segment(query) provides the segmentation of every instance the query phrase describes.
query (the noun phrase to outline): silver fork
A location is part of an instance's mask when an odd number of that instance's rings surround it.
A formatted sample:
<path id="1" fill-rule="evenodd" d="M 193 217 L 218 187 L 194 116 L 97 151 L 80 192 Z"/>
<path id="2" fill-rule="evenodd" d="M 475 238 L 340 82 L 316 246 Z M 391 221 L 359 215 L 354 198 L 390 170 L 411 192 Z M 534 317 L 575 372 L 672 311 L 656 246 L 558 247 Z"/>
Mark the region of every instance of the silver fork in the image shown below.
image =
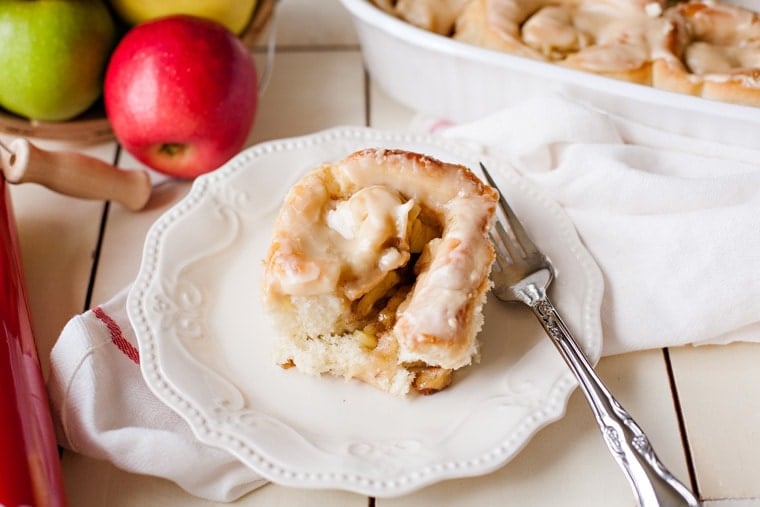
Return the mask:
<path id="1" fill-rule="evenodd" d="M 608 390 L 596 373 L 547 295 L 547 290 L 554 277 L 554 270 L 548 258 L 537 248 L 500 192 L 500 204 L 505 218 L 498 217 L 491 235 L 496 251 L 496 261 L 492 274 L 494 284 L 493 293 L 501 301 L 525 303 L 531 309 L 575 376 L 594 414 L 608 448 L 624 472 L 632 488 L 639 506 L 645 507 L 660 506 L 701 506 L 700 502 L 693 493 L 670 473 L 656 455 L 647 437 L 639 426 Z M 499 189 L 482 163 L 481 168 L 487 180 L 492 187 Z M 501 220 L 506 220 L 507 230 Z"/>

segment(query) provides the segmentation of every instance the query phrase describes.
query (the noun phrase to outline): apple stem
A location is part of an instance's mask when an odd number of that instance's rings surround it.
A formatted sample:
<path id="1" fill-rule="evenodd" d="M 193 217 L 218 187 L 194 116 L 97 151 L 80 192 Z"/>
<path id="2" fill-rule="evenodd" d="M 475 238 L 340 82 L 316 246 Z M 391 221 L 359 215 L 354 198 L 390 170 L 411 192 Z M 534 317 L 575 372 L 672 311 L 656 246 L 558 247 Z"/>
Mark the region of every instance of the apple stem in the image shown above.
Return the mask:
<path id="1" fill-rule="evenodd" d="M 181 153 L 186 150 L 186 145 L 179 143 L 164 143 L 159 147 L 159 152 L 164 153 L 170 156 L 175 156 Z"/>

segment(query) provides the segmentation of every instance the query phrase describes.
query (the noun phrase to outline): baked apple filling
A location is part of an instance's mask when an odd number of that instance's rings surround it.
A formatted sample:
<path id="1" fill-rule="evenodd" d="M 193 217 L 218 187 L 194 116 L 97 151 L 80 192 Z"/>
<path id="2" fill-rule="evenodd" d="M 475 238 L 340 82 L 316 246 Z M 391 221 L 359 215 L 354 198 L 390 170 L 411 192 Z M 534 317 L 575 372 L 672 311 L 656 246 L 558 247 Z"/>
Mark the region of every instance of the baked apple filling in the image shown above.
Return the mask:
<path id="1" fill-rule="evenodd" d="M 450 385 L 454 370 L 470 363 L 478 350 L 475 337 L 482 324 L 481 308 L 489 285 L 488 276 L 494 253 L 487 236 L 495 206 L 496 194 L 462 166 L 441 162 L 426 156 L 395 150 L 365 150 L 335 164 L 326 164 L 303 177 L 290 191 L 278 216 L 266 265 L 263 296 L 281 335 L 276 346 L 276 363 L 314 374 L 326 373 L 360 380 L 395 394 L 405 394 L 411 390 L 427 395 Z"/>

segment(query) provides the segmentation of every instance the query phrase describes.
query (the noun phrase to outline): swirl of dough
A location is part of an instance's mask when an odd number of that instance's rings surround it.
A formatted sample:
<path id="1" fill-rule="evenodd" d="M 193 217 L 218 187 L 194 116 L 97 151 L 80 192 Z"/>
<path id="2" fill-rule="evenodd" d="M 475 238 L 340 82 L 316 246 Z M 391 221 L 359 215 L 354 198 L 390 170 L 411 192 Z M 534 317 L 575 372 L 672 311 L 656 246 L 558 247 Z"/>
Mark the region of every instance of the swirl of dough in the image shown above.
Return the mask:
<path id="1" fill-rule="evenodd" d="M 327 163 L 304 176 L 291 188 L 278 215 L 266 261 L 263 287 L 264 301 L 281 332 L 277 361 L 313 374 L 327 373 L 348 378 L 356 378 L 396 394 L 404 394 L 412 387 L 423 393 L 442 389 L 450 380 L 450 372 L 470 364 L 478 349 L 476 337 L 483 323 L 482 308 L 490 284 L 489 275 L 495 252 L 487 234 L 493 223 L 498 194 L 462 165 L 446 163 L 424 155 L 400 150 L 366 149 L 335 163 Z"/>
<path id="2" fill-rule="evenodd" d="M 676 31 L 674 43 L 663 48 L 653 63 L 653 86 L 660 89 L 703 97 L 709 99 L 756 106 L 760 106 L 760 16 L 755 12 L 736 6 L 696 0 L 678 4 L 666 10 L 665 17 L 671 21 Z"/>
<path id="3" fill-rule="evenodd" d="M 404 20 L 420 28 L 436 33 L 447 36 L 452 34 L 456 18 L 458 17 L 464 7 L 470 0 L 372 0 L 374 4 L 387 12 Z"/>
<path id="4" fill-rule="evenodd" d="M 561 65 L 618 79 L 644 84 L 651 84 L 651 47 L 663 45 L 659 42 L 669 34 L 669 27 L 659 16 L 662 11 L 662 3 L 636 0 L 564 1 L 531 0 L 471 0 L 457 21 L 454 38 L 461 41 Z"/>

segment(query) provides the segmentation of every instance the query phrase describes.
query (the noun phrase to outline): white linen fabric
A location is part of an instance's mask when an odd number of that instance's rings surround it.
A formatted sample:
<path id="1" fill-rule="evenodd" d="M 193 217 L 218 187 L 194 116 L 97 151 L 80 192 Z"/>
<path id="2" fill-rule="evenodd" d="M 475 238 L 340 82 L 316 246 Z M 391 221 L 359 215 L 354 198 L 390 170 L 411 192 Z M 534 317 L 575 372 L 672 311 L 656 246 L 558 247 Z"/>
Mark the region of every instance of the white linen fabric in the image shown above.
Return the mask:
<path id="1" fill-rule="evenodd" d="M 627 121 L 558 97 L 535 98 L 470 124 L 447 127 L 439 133 L 506 160 L 519 172 L 564 207 L 603 272 L 605 287 L 602 312 L 605 355 L 684 344 L 726 343 L 735 340 L 758 341 L 760 337 L 760 152 L 681 137 Z M 194 495 L 217 501 L 231 501 L 267 482 L 227 452 L 198 442 L 186 422 L 154 396 L 141 376 L 137 342 L 126 313 L 127 288 L 110 301 L 73 318 L 65 327 L 51 354 L 51 376 L 48 384 L 60 444 L 73 451 L 108 461 L 125 470 L 167 478 Z M 418 119 L 412 128 L 418 128 L 424 123 Z"/>
<path id="2" fill-rule="evenodd" d="M 676 135 L 622 119 L 560 97 L 554 96 L 532 99 L 470 124 L 450 127 L 441 134 L 473 143 L 490 155 L 504 159 L 565 209 L 582 239 L 602 270 L 606 289 L 602 306 L 604 356 L 637 350 L 689 344 L 717 344 L 735 341 L 760 341 L 760 150 L 743 149 Z"/>
<path id="3" fill-rule="evenodd" d="M 172 481 L 193 495 L 215 501 L 231 501 L 267 483 L 264 479 L 228 452 L 199 442 L 186 422 L 155 396 L 144 381 L 140 371 L 137 341 L 126 312 L 126 289 L 107 302 L 71 319 L 64 328 L 51 353 L 51 370 L 48 389 L 59 445 L 78 453 L 108 461 L 127 471 L 161 477 Z"/>

